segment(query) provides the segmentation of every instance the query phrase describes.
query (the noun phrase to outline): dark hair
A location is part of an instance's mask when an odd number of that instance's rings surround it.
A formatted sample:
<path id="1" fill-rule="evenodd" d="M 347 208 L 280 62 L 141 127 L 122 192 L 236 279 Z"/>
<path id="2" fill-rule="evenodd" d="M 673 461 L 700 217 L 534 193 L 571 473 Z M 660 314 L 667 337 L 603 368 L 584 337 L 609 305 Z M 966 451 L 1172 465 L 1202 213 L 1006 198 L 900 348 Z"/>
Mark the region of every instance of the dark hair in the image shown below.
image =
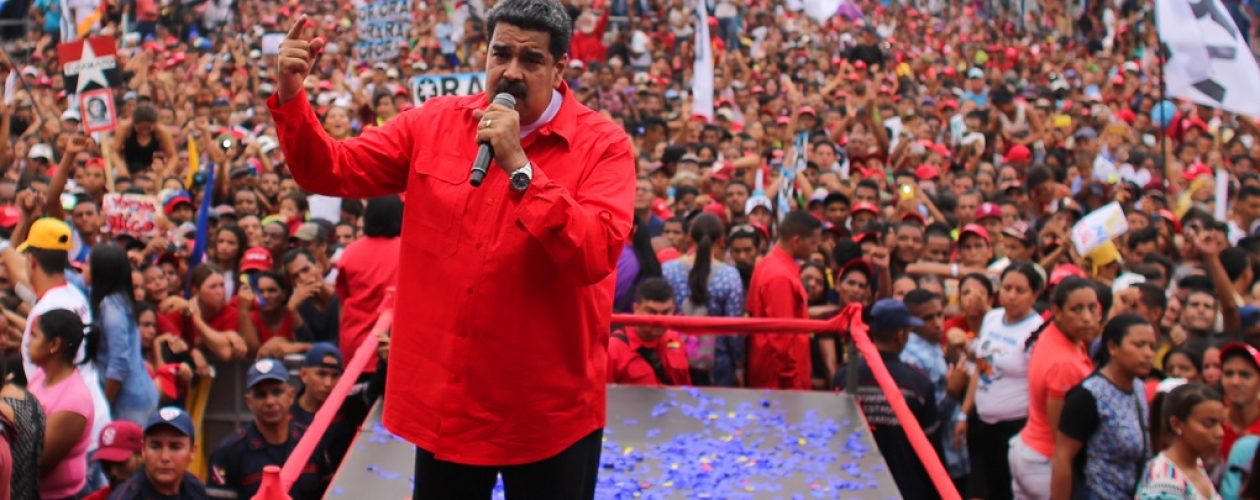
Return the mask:
<path id="1" fill-rule="evenodd" d="M 142 315 L 147 312 L 152 312 L 156 317 L 159 313 L 156 305 L 146 301 L 143 301 L 134 303 L 133 312 L 133 319 L 139 326 L 139 320 Z M 149 346 L 142 346 L 146 348 Z"/>
<path id="2" fill-rule="evenodd" d="M 304 248 L 295 248 L 286 252 L 283 256 L 282 261 L 282 265 L 286 267 L 294 262 L 298 256 L 302 256 L 304 257 L 313 264 L 317 262 L 313 254 Z"/>
<path id="3" fill-rule="evenodd" d="M 1227 274 L 1228 278 L 1232 281 L 1238 280 L 1251 266 L 1251 261 L 1246 250 L 1238 247 L 1228 247 L 1221 251 L 1218 257 Z"/>
<path id="4" fill-rule="evenodd" d="M 649 230 L 648 220 L 644 217 L 635 217 L 632 244 L 632 248 L 640 267 L 639 279 L 662 276 L 661 265 L 655 254 L 651 241 L 652 237 Z"/>
<path id="5" fill-rule="evenodd" d="M 868 178 L 862 180 L 858 182 L 854 188 L 854 193 L 859 188 L 865 188 L 873 190 L 878 193 L 880 189 L 879 185 L 873 180 Z"/>
<path id="6" fill-rule="evenodd" d="M 84 363 L 95 358 L 100 330 L 94 325 L 84 325 L 78 314 L 66 309 L 56 309 L 42 314 L 38 318 L 38 324 L 47 340 L 60 339 L 65 349 L 62 354 L 64 361 L 73 364 L 82 364 L 74 362 L 80 345 L 84 346 L 85 352 Z"/>
<path id="7" fill-rule="evenodd" d="M 1204 402 L 1213 401 L 1221 402 L 1221 397 L 1219 393 L 1208 385 L 1196 383 L 1186 383 L 1174 389 L 1167 394 L 1159 408 L 1159 413 L 1152 411 L 1152 416 L 1159 415 L 1158 425 L 1162 435 L 1169 436 L 1173 434 L 1171 425 L 1171 421 L 1173 417 L 1183 421 L 1189 418 L 1195 407 Z"/>
<path id="8" fill-rule="evenodd" d="M 255 276 L 259 281 L 264 278 L 271 279 L 277 282 L 283 293 L 286 299 L 291 296 L 292 290 L 291 284 L 285 275 L 272 270 L 262 270 Z"/>
<path id="9" fill-rule="evenodd" d="M 1164 368 L 1165 372 L 1168 370 L 1168 364 L 1173 355 L 1180 354 L 1187 357 L 1197 372 L 1201 373 L 1203 369 L 1202 360 L 1203 355 L 1206 349 L 1206 344 L 1188 341 L 1180 345 L 1172 348 L 1165 354 L 1161 360 L 1161 364 Z"/>
<path id="10" fill-rule="evenodd" d="M 397 237 L 402 233 L 403 203 L 397 195 L 388 195 L 369 200 L 363 212 L 363 234 L 368 237 L 389 238 Z"/>
<path id="11" fill-rule="evenodd" d="M 1150 327 L 1150 321 L 1134 313 L 1125 313 L 1117 316 L 1108 321 L 1104 327 L 1100 339 L 1101 344 L 1094 356 L 1094 366 L 1100 368 L 1109 363 L 1110 355 L 1108 348 L 1113 345 L 1120 345 L 1133 327 L 1145 325 Z"/>
<path id="12" fill-rule="evenodd" d="M 689 300 L 694 306 L 703 307 L 708 303 L 709 293 L 707 282 L 712 268 L 712 246 L 723 238 L 725 230 L 721 221 L 715 214 L 705 212 L 699 215 L 691 222 L 689 230 L 689 237 L 696 242 L 696 250 L 694 256 L 694 263 L 688 275 L 688 284 L 690 291 Z"/>
<path id="13" fill-rule="evenodd" d="M 658 302 L 663 302 L 672 301 L 674 297 L 674 293 L 672 288 L 666 280 L 660 277 L 652 277 L 643 280 L 637 285 L 635 294 L 636 303 L 645 301 Z"/>
<path id="14" fill-rule="evenodd" d="M 794 237 L 808 237 L 815 231 L 820 229 L 822 225 L 820 221 L 808 212 L 799 210 L 788 213 L 779 226 L 779 235 L 785 240 Z"/>
<path id="15" fill-rule="evenodd" d="M 292 200 L 297 206 L 299 213 L 306 213 L 309 209 L 309 202 L 307 197 L 300 193 L 292 193 L 282 199 L 283 200 Z"/>
<path id="16" fill-rule="evenodd" d="M 558 61 L 569 51 L 572 37 L 572 22 L 561 4 L 553 0 L 505 0 L 496 4 L 487 14 L 486 33 L 492 38 L 496 27 L 500 22 L 526 30 L 544 32 L 550 35 L 548 49 L 552 56 Z"/>
<path id="17" fill-rule="evenodd" d="M 1027 280 L 1034 295 L 1039 294 L 1044 286 L 1044 278 L 1033 263 L 1021 260 L 1011 263 L 1001 274 L 999 281 L 1003 281 L 1007 275 L 1013 272 L 1023 275 Z"/>
<path id="18" fill-rule="evenodd" d="M 190 282 L 193 289 L 197 289 L 201 287 L 204 282 L 212 276 L 222 272 L 216 265 L 206 262 L 194 267 L 190 273 Z"/>
<path id="19" fill-rule="evenodd" d="M 850 207 L 851 203 L 849 197 L 839 192 L 833 192 L 835 193 L 830 193 L 823 199 L 823 206 L 828 207 L 833 204 L 840 203 Z"/>
<path id="20" fill-rule="evenodd" d="M 132 121 L 134 124 L 145 123 L 156 123 L 158 116 L 158 112 L 155 106 L 149 103 L 139 103 L 132 112 Z"/>
<path id="21" fill-rule="evenodd" d="M 1164 311 L 1167 307 L 1167 298 L 1163 289 L 1150 283 L 1141 283 L 1136 285 L 1139 291 L 1139 302 L 1148 309 Z"/>
<path id="22" fill-rule="evenodd" d="M 1241 201 L 1242 200 L 1252 197 L 1260 196 L 1260 187 L 1253 185 L 1248 184 L 1243 186 L 1239 191 L 1237 195 L 1237 200 Z"/>
<path id="23" fill-rule="evenodd" d="M 100 318 L 100 305 L 109 296 L 116 293 L 121 294 L 129 310 L 135 307 L 133 293 L 132 266 L 125 249 L 116 245 L 98 245 L 89 253 L 89 264 L 92 276 L 92 285 L 90 289 L 90 304 L 94 318 Z"/>
<path id="24" fill-rule="evenodd" d="M 1044 183 L 1054 179 L 1054 174 L 1049 168 L 1043 165 L 1039 165 L 1030 169 L 1026 177 L 1026 181 L 1025 185 L 1026 189 L 1031 190 Z"/>
<path id="25" fill-rule="evenodd" d="M 63 250 L 52 250 L 30 247 L 26 251 L 28 257 L 34 260 L 38 266 L 45 274 L 52 275 L 64 274 L 65 270 L 69 267 L 69 261 L 68 252 Z"/>
<path id="26" fill-rule="evenodd" d="M 1062 309 L 1066 304 L 1068 299 L 1073 292 L 1083 289 L 1093 290 L 1097 296 L 1098 290 L 1095 286 L 1093 281 L 1075 276 L 1069 276 L 1055 286 L 1051 295 L 1051 302 L 1053 306 Z M 1053 323 L 1053 317 L 1050 320 L 1043 322 L 1041 326 L 1030 334 L 1025 343 L 1025 349 L 1031 349 L 1041 334 L 1049 325 Z"/>
<path id="27" fill-rule="evenodd" d="M 234 272 L 239 270 L 240 261 L 249 244 L 248 238 L 243 229 L 239 226 L 233 224 L 219 227 L 215 232 L 217 243 L 218 234 L 224 231 L 232 233 L 237 240 L 237 251 L 235 256 L 233 256 L 230 262 L 231 267 Z M 217 255 L 217 248 L 215 258 L 222 258 Z"/>
<path id="28" fill-rule="evenodd" d="M 1136 249 L 1140 244 L 1147 243 L 1158 243 L 1158 230 L 1153 226 L 1149 226 L 1130 233 L 1126 242 L 1126 247 L 1130 250 Z"/>
<path id="29" fill-rule="evenodd" d="M 963 276 L 959 281 L 959 289 L 960 291 L 965 284 L 970 281 L 975 281 L 980 284 L 986 291 L 991 298 L 995 293 L 994 285 L 990 279 L 985 275 L 981 273 L 970 273 Z"/>
<path id="30" fill-rule="evenodd" d="M 925 289 L 919 288 L 909 292 L 902 301 L 909 308 L 913 308 L 921 306 L 933 300 L 941 299 L 941 297 L 935 293 Z"/>

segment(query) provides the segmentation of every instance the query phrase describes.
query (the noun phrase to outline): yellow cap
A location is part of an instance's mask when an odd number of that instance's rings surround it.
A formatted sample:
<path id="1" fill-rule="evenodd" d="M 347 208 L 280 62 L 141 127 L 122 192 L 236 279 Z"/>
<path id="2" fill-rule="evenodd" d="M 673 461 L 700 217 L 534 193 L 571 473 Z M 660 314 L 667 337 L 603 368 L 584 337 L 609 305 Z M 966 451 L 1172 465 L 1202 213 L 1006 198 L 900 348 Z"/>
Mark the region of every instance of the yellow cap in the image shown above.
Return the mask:
<path id="1" fill-rule="evenodd" d="M 34 222 L 25 241 L 16 248 L 17 252 L 24 252 L 30 248 L 49 250 L 69 251 L 72 245 L 71 230 L 68 224 L 57 218 L 45 217 Z"/>
<path id="2" fill-rule="evenodd" d="M 1110 264 L 1119 260 L 1120 256 L 1117 248 L 1113 242 L 1109 241 L 1088 253 L 1087 256 L 1091 261 L 1093 265 L 1093 271 L 1095 275 L 1099 268 Z"/>

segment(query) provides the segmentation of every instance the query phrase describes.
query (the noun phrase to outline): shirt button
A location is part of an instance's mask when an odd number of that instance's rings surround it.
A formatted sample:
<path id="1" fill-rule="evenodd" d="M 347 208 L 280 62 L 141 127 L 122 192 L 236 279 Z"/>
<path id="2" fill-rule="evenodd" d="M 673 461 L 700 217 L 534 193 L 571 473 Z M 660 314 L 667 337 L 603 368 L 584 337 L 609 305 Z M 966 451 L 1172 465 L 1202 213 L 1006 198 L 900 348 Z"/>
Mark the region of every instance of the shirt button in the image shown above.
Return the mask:
<path id="1" fill-rule="evenodd" d="M 466 294 L 470 295 L 473 293 L 473 289 L 472 287 L 468 287 L 466 290 Z"/>

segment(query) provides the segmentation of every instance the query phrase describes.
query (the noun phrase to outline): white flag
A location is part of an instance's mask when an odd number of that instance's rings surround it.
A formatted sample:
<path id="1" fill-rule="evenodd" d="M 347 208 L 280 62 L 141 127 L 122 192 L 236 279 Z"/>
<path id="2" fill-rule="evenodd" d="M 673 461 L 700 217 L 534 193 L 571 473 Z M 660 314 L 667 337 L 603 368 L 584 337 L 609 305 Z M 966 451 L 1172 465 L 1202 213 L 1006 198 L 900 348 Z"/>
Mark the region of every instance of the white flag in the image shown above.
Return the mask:
<path id="1" fill-rule="evenodd" d="M 1157 0 L 1158 32 L 1168 49 L 1165 57 L 1166 91 L 1168 95 L 1186 99 L 1196 103 L 1254 117 L 1260 116 L 1260 68 L 1239 30 L 1220 0 Z"/>
<path id="2" fill-rule="evenodd" d="M 696 5 L 696 10 L 698 21 L 695 37 L 695 55 L 693 68 L 692 87 L 693 102 L 691 112 L 693 116 L 702 116 L 711 122 L 714 116 L 714 76 L 712 47 L 710 41 L 707 12 L 704 0 L 697 0 Z"/>

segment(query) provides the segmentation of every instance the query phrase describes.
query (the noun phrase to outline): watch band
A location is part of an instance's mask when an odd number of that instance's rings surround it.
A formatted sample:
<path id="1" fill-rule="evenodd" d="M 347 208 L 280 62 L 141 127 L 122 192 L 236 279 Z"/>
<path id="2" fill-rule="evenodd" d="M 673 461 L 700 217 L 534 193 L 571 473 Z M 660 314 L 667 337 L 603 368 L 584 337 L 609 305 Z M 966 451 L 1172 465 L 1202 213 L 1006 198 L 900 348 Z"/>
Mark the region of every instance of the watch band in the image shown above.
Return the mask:
<path id="1" fill-rule="evenodd" d="M 512 172 L 509 179 L 511 188 L 521 193 L 527 188 L 532 181 L 533 175 L 532 162 L 527 161 L 525 165 Z M 525 177 L 525 181 L 518 188 L 517 178 L 522 175 Z"/>

